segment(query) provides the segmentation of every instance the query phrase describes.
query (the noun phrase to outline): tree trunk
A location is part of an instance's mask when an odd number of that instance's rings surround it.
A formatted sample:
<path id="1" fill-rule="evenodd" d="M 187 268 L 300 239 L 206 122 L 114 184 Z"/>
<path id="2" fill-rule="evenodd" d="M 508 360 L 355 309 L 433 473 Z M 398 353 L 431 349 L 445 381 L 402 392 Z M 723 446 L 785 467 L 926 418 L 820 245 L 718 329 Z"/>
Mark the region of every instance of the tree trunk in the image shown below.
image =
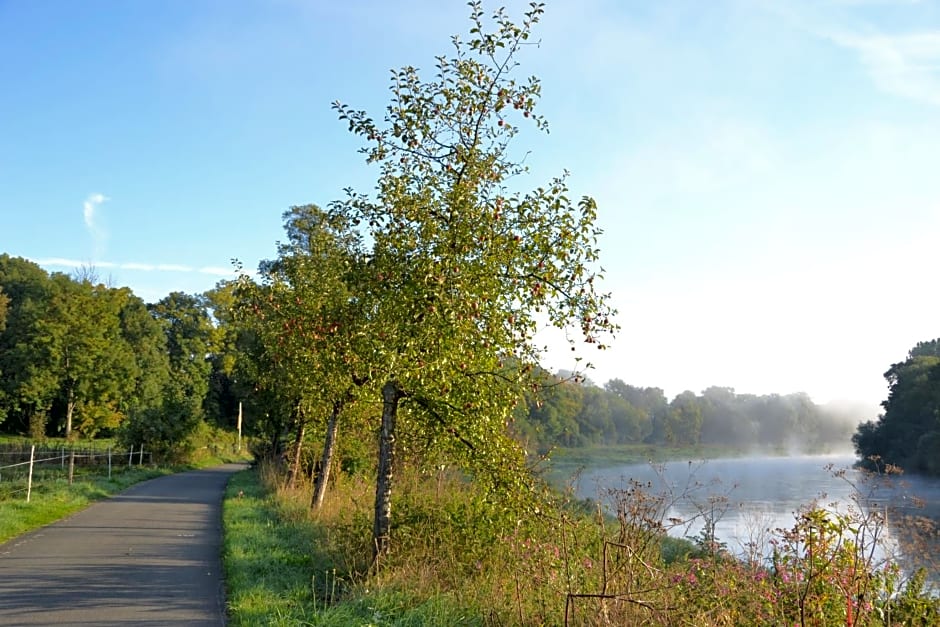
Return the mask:
<path id="1" fill-rule="evenodd" d="M 297 427 L 294 450 L 293 451 L 293 458 L 289 475 L 288 486 L 291 489 L 295 489 L 300 470 L 302 448 L 306 425 L 299 406 L 296 409 L 297 423 Z"/>
<path id="2" fill-rule="evenodd" d="M 269 453 L 271 461 L 275 462 L 279 459 L 281 452 L 281 438 L 283 430 L 279 421 L 276 428 L 272 429 L 270 444 L 270 451 Z"/>
<path id="3" fill-rule="evenodd" d="M 67 440 L 71 440 L 73 416 L 75 406 L 74 393 L 72 388 L 70 387 L 68 391 L 66 409 L 66 415 L 65 436 Z"/>
<path id="4" fill-rule="evenodd" d="M 332 412 L 328 422 L 323 451 L 320 464 L 320 471 L 316 475 L 314 482 L 314 490 L 310 508 L 315 511 L 321 509 L 329 479 L 335 444 L 338 421 L 338 416 L 342 409 L 343 404 L 339 402 L 333 404 Z"/>
<path id="5" fill-rule="evenodd" d="M 395 381 L 388 381 L 382 388 L 383 404 L 379 448 L 373 535 L 373 568 L 377 571 L 381 558 L 388 554 L 391 510 L 392 473 L 395 449 L 395 428 L 399 401 L 404 395 Z"/>

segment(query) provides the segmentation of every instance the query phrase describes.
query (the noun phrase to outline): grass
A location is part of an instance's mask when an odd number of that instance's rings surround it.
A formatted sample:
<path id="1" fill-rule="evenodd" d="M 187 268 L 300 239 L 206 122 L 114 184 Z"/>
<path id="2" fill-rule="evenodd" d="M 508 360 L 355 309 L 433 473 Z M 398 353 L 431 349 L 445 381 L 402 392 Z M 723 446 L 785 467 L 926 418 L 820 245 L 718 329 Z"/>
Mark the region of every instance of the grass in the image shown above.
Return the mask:
<path id="1" fill-rule="evenodd" d="M 223 555 L 230 624 L 234 626 L 277 625 L 365 625 L 376 626 L 484 625 L 481 614 L 442 590 L 427 595 L 427 588 L 413 591 L 389 578 L 384 581 L 366 577 L 362 553 L 350 556 L 349 544 L 359 551 L 368 551 L 368 537 L 361 534 L 364 520 L 340 511 L 335 500 L 322 514 L 319 521 L 312 519 L 307 510 L 306 491 L 291 491 L 272 487 L 272 477 L 262 477 L 265 471 L 249 470 L 234 475 L 227 488 L 223 511 Z M 347 493 L 362 497 L 362 485 L 347 487 Z"/>
<path id="2" fill-rule="evenodd" d="M 315 547 L 314 536 L 309 529 L 297 524 L 293 517 L 267 495 L 255 471 L 244 471 L 233 476 L 227 487 L 223 511 L 224 528 L 223 555 L 233 625 L 299 624 L 306 619 L 306 608 L 317 606 L 311 573 L 316 571 L 312 561 Z"/>
<path id="3" fill-rule="evenodd" d="M 308 510 L 309 487 L 286 489 L 269 466 L 236 474 L 227 489 L 223 510 L 224 544 L 223 555 L 231 625 L 353 625 L 402 626 L 535 624 L 554 623 L 564 608 L 567 587 L 599 588 L 601 573 L 595 564 L 601 553 L 599 539 L 610 522 L 568 512 L 578 519 L 566 521 L 537 514 L 529 520 L 508 519 L 459 474 L 442 481 L 406 471 L 399 477 L 396 504 L 395 550 L 378 574 L 369 573 L 372 486 L 366 479 L 339 475 L 323 511 L 313 515 Z M 686 541 L 665 539 L 661 555 L 666 563 L 684 559 L 696 548 Z M 658 556 L 660 538 L 651 536 L 648 549 Z M 567 548 L 578 546 L 578 555 L 567 555 Z"/>

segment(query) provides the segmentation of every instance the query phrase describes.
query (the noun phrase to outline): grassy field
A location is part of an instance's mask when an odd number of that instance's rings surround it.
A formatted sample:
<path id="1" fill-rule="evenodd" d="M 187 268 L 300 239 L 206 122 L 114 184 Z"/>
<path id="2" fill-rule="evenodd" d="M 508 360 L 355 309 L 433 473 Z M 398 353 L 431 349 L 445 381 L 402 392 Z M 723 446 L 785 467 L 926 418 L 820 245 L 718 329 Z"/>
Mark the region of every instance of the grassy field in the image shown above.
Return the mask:
<path id="1" fill-rule="evenodd" d="M 228 486 L 223 511 L 224 541 L 223 556 L 230 624 L 234 626 L 275 625 L 349 625 L 398 626 L 555 624 L 564 610 L 565 590 L 570 586 L 600 587 L 601 570 L 591 564 L 601 552 L 598 522 L 586 517 L 562 526 L 538 517 L 501 526 L 490 518 L 486 505 L 474 499 L 472 486 L 452 476 L 442 484 L 410 476 L 402 477 L 397 506 L 396 540 L 398 548 L 378 574 L 369 571 L 369 510 L 374 489 L 368 482 L 345 478 L 334 488 L 325 510 L 316 515 L 308 510 L 309 488 L 285 489 L 273 473 L 263 468 L 236 474 Z M 665 539 L 661 557 L 673 560 L 686 556 L 696 548 L 688 542 Z M 559 576 L 561 548 L 571 541 L 579 546 L 577 555 L 569 555 L 568 577 Z M 659 556 L 661 538 L 655 537 L 649 547 Z"/>
<path id="2" fill-rule="evenodd" d="M 227 488 L 223 511 L 224 542 L 223 555 L 231 626 L 276 625 L 450 625 L 539 624 L 563 611 L 562 581 L 540 582 L 538 572 L 559 567 L 557 552 L 566 533 L 533 518 L 534 528 L 522 525 L 511 540 L 494 537 L 484 514 L 471 506 L 472 488 L 450 478 L 442 493 L 412 476 L 405 479 L 396 507 L 399 539 L 405 547 L 382 574 L 370 577 L 364 556 L 369 555 L 370 508 L 374 487 L 369 483 L 340 477 L 323 512 L 314 516 L 308 509 L 308 485 L 292 491 L 283 487 L 269 466 L 236 474 Z M 702 458 L 702 450 L 649 451 L 645 446 L 563 451 L 561 467 L 575 469 L 598 458 L 613 464 L 672 459 Z M 587 517 L 569 528 L 570 539 L 580 538 L 581 548 L 599 554 L 597 524 Z M 671 561 L 685 557 L 696 549 L 690 542 L 658 537 L 663 559 Z M 577 582 L 597 585 L 598 571 L 590 571 L 591 559 L 583 555 L 576 559 Z"/>

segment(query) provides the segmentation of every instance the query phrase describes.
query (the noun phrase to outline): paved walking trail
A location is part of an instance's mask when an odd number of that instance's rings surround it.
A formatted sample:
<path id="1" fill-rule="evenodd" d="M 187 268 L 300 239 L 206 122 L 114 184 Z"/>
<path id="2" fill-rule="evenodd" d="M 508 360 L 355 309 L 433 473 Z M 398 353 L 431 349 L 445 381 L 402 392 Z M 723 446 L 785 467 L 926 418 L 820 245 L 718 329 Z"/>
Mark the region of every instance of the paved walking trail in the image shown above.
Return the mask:
<path id="1" fill-rule="evenodd" d="M 221 526 L 221 502 L 225 485 L 232 474 L 245 466 L 234 464 L 173 475 L 140 483 L 117 495 L 97 503 L 68 518 L 0 545 L 0 625 L 62 625 L 217 626 L 226 624 L 220 568 Z"/>

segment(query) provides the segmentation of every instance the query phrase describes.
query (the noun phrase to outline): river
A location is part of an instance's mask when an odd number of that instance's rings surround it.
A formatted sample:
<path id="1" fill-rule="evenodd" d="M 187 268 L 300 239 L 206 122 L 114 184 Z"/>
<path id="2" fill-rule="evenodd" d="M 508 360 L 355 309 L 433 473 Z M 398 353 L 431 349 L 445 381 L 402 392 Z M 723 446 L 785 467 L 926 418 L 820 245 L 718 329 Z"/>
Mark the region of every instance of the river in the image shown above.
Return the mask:
<path id="1" fill-rule="evenodd" d="M 765 457 L 746 457 L 660 464 L 637 464 L 587 468 L 574 485 L 576 497 L 592 499 L 610 508 L 613 501 L 633 486 L 659 500 L 658 512 L 673 536 L 695 538 L 712 526 L 715 539 L 735 554 L 761 558 L 768 555 L 768 542 L 782 529 L 792 528 L 801 509 L 814 503 L 831 511 L 850 512 L 861 518 L 876 512 L 886 514 L 887 524 L 881 524 L 869 518 L 871 526 L 879 530 L 878 557 L 898 560 L 909 569 L 913 560 L 938 554 L 937 534 L 914 538 L 912 517 L 940 523 L 940 481 L 901 475 L 872 477 L 851 467 L 856 459 L 850 455 Z M 937 565 L 926 564 L 932 572 L 932 579 L 937 580 Z"/>

